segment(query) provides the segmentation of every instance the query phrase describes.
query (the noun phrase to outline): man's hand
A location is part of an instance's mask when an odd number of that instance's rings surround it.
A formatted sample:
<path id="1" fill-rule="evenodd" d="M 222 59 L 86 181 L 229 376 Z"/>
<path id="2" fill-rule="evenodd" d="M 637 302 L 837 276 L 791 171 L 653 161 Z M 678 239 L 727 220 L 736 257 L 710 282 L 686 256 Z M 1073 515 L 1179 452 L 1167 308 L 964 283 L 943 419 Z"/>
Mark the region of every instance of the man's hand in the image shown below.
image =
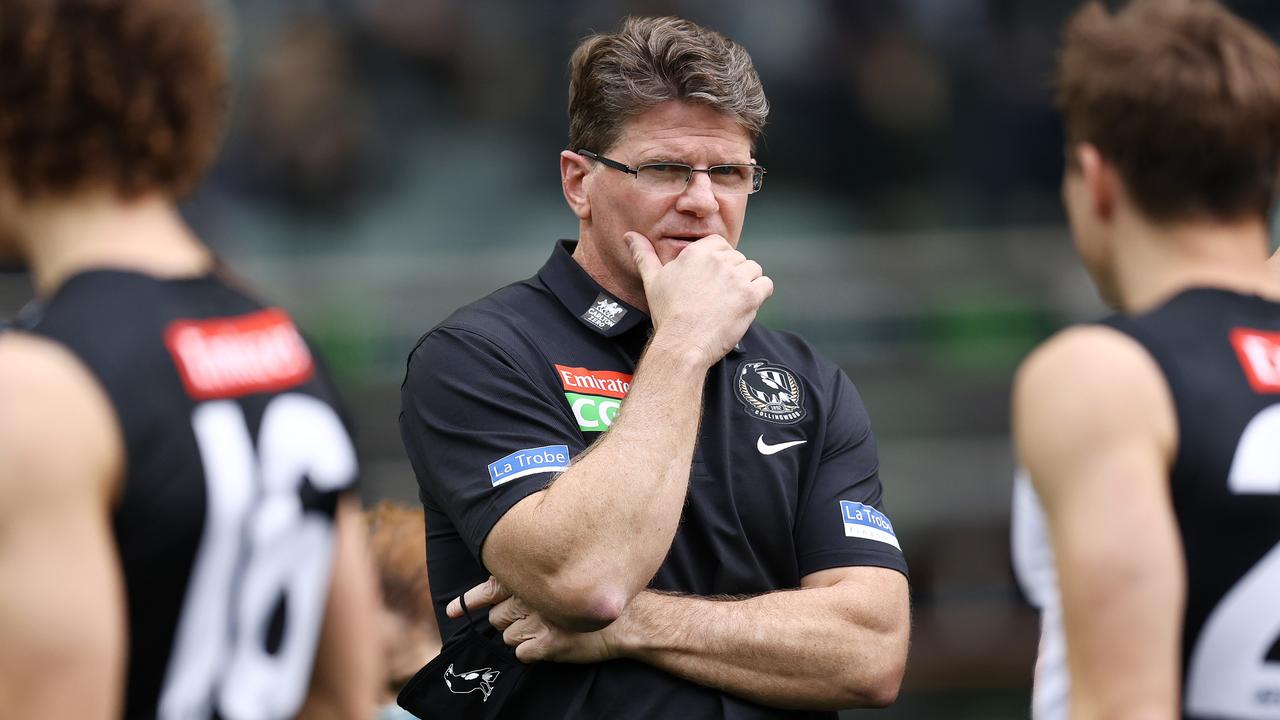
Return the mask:
<path id="1" fill-rule="evenodd" d="M 506 644 L 516 648 L 516 658 L 525 663 L 546 661 L 583 664 L 601 662 L 615 658 L 615 644 L 610 641 L 608 629 L 586 633 L 577 633 L 559 627 L 522 602 L 519 597 L 511 595 L 495 578 L 491 578 L 467 591 L 463 597 L 469 610 L 492 606 L 489 615 L 489 623 L 502 632 Z M 459 617 L 463 614 L 459 599 L 455 599 L 445 608 L 449 617 Z"/>
<path id="2" fill-rule="evenodd" d="M 708 367 L 721 359 L 743 336 L 762 304 L 773 293 L 773 282 L 756 262 L 748 259 L 720 235 L 710 235 L 688 245 L 674 260 L 662 265 L 649 239 L 638 233 L 629 232 L 625 236 L 643 283 L 646 298 L 657 337 L 672 342 L 678 347 L 696 348 L 701 359 Z"/>
<path id="3" fill-rule="evenodd" d="M 465 601 L 467 611 L 475 610 L 495 606 L 513 596 L 495 577 L 491 576 L 487 580 L 466 591 L 460 598 L 456 598 L 449 603 L 446 608 L 446 615 L 451 618 L 459 618 L 464 615 L 462 602 Z"/>

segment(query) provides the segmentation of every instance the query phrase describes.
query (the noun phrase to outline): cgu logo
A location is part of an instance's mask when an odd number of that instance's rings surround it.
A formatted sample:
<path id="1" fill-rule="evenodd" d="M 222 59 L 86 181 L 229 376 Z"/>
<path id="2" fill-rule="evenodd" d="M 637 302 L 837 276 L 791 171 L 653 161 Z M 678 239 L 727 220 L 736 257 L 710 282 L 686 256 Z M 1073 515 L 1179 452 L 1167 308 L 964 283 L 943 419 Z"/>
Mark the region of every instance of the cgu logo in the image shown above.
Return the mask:
<path id="1" fill-rule="evenodd" d="M 621 403 L 620 399 L 570 393 L 566 393 L 566 397 L 569 401 L 570 407 L 580 428 L 585 431 L 602 431 L 608 429 L 612 424 L 620 409 Z"/>
<path id="2" fill-rule="evenodd" d="M 622 402 L 630 388 L 632 376 L 623 372 L 598 370 L 555 364 L 555 369 L 565 391 L 565 396 L 576 421 L 583 432 L 603 432 L 611 426 L 619 411 Z"/>

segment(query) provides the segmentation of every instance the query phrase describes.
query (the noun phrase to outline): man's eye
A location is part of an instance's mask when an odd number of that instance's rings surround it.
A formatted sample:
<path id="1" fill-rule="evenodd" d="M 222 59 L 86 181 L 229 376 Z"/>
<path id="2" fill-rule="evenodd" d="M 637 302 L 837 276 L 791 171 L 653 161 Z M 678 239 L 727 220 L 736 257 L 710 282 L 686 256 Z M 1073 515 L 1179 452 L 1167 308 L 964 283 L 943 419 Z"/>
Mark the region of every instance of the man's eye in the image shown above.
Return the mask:
<path id="1" fill-rule="evenodd" d="M 645 166 L 645 169 L 660 174 L 683 174 L 687 172 L 685 166 L 673 164 L 653 164 Z"/>

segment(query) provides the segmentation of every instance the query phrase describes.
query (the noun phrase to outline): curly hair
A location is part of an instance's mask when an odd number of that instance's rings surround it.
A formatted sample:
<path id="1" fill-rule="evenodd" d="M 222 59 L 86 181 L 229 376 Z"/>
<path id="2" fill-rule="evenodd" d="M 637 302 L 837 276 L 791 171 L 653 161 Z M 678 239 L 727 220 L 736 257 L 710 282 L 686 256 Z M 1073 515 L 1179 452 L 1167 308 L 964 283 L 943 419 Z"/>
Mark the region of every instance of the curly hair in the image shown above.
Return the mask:
<path id="1" fill-rule="evenodd" d="M 1153 220 L 1164 221 L 1203 217 L 1232 221 L 1249 216 L 1265 217 L 1275 197 L 1280 158 L 1280 51 L 1268 37 L 1212 0 L 1136 0 L 1114 15 L 1096 1 L 1083 6 L 1066 26 L 1058 73 L 1058 105 L 1063 111 L 1069 143 L 1090 142 L 1115 165 L 1138 206 Z"/>
<path id="2" fill-rule="evenodd" d="M 176 198 L 192 191 L 216 152 L 227 101 L 227 76 L 220 27 L 205 0 L 0 0 L 0 181 L 25 200 L 65 196 L 86 190 L 110 190 L 125 200 L 156 192 Z"/>
<path id="3" fill-rule="evenodd" d="M 434 623 L 431 594 L 426 569 L 425 545 L 426 541 L 424 514 L 421 509 L 413 509 L 384 500 L 364 513 L 369 540 L 369 546 L 380 585 L 383 601 L 387 608 L 411 620 Z"/>
<path id="4" fill-rule="evenodd" d="M 678 100 L 706 105 L 735 119 L 747 133 L 753 146 L 763 130 L 769 109 L 763 87 L 748 53 L 740 44 L 720 34 L 683 19 L 674 17 L 627 18 L 618 33 L 589 35 L 577 48 L 570 59 L 569 116 L 569 148 L 605 152 L 619 140 L 625 121 L 665 101 Z"/>

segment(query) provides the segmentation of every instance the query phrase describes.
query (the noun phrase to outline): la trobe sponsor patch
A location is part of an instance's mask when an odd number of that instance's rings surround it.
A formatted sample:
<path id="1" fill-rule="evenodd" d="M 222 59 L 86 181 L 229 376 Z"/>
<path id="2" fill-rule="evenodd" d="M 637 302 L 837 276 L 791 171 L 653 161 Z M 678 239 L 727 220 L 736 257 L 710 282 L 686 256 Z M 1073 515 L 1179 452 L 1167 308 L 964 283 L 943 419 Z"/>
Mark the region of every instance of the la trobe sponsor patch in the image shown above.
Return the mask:
<path id="1" fill-rule="evenodd" d="M 891 522 L 885 514 L 868 505 L 854 501 L 842 500 L 839 502 L 844 529 L 846 536 L 867 539 L 885 543 L 897 549 L 901 549 Z"/>
<path id="2" fill-rule="evenodd" d="M 550 445 L 540 447 L 518 450 L 488 465 L 488 469 L 491 485 L 495 487 L 515 479 L 531 475 L 552 472 L 562 472 L 569 469 L 571 459 L 567 445 Z"/>
<path id="3" fill-rule="evenodd" d="M 803 399 L 803 389 L 795 373 L 784 366 L 765 360 L 752 360 L 741 363 L 736 374 L 736 395 L 748 413 L 760 419 L 779 424 L 793 424 L 803 419 L 806 415 Z"/>

